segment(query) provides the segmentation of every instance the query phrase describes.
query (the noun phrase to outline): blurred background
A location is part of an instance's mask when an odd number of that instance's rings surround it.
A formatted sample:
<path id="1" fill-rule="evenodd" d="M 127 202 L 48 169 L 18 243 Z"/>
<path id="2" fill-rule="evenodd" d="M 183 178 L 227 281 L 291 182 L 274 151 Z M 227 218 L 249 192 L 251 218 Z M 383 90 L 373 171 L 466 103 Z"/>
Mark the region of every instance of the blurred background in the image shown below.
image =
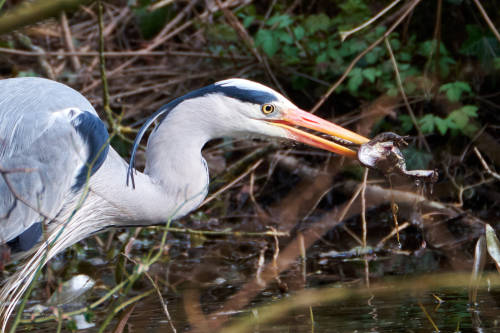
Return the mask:
<path id="1" fill-rule="evenodd" d="M 86 299 L 67 305 L 52 305 L 48 312 L 25 314 L 26 320 L 18 331 L 108 331 L 119 332 L 214 330 L 268 332 L 441 331 L 498 330 L 499 298 L 498 291 L 469 288 L 469 282 L 478 279 L 482 270 L 494 271 L 498 260 L 485 249 L 494 249 L 499 216 L 500 116 L 500 4 L 495 1 L 462 0 L 410 1 L 326 0 L 218 1 L 131 0 L 102 1 L 103 48 L 112 119 L 104 114 L 102 76 L 100 72 L 98 2 L 67 0 L 2 1 L 0 15 L 0 78 L 38 76 L 63 82 L 83 93 L 115 132 L 111 145 L 127 160 L 136 132 L 149 115 L 169 101 L 192 90 L 229 77 L 243 77 L 269 85 L 291 99 L 297 106 L 370 137 L 386 130 L 409 136 L 405 155 L 408 169 L 435 169 L 441 174 L 436 184 L 422 184 L 397 176 L 388 179 L 374 171 L 367 172 L 355 161 L 310 148 L 244 138 L 236 140 L 220 139 L 209 143 L 204 150 L 212 180 L 209 199 L 200 209 L 171 225 L 166 243 L 162 243 L 163 227 L 120 229 L 100 234 L 72 247 L 46 267 L 30 299 L 30 305 L 43 304 L 74 275 L 83 273 L 96 282 Z M 120 282 L 128 282 L 110 298 L 84 311 L 84 325 L 75 316 L 48 316 L 84 307 L 102 298 Z M 145 274 L 130 278 L 151 250 L 161 254 Z M 289 311 L 264 311 L 260 306 L 273 304 Z M 46 323 L 28 323 L 28 318 L 47 318 Z M 143 149 L 138 156 L 138 169 L 144 166 Z M 426 274 L 437 274 L 435 279 L 417 280 Z M 484 236 L 487 223 L 491 228 L 489 238 Z"/>

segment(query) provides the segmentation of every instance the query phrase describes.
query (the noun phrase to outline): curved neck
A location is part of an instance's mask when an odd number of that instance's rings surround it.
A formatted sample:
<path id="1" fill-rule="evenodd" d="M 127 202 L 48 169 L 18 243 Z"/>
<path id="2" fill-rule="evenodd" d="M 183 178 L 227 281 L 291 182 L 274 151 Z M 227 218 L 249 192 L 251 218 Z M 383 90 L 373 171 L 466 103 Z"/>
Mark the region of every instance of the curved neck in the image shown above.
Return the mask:
<path id="1" fill-rule="evenodd" d="M 112 218 L 117 225 L 147 225 L 163 223 L 170 219 L 182 217 L 199 206 L 207 194 L 209 179 L 207 164 L 200 153 L 206 142 L 218 135 L 219 131 L 209 124 L 215 123 L 211 113 L 189 107 L 181 108 L 182 103 L 170 113 L 153 132 L 150 136 L 146 151 L 146 167 L 143 173 L 138 172 L 134 175 L 135 181 L 135 189 L 125 184 L 128 165 L 115 151 L 111 149 L 105 162 L 95 175 L 91 179 L 91 190 L 106 202 L 107 210 L 111 211 Z"/>
<path id="2" fill-rule="evenodd" d="M 135 188 L 125 186 L 127 164 L 112 150 L 101 168 L 91 179 L 91 184 L 97 194 L 119 209 L 114 211 L 118 225 L 143 225 L 163 223 L 169 219 L 182 217 L 199 206 L 208 192 L 209 175 L 207 165 L 201 154 L 202 148 L 209 140 L 224 136 L 233 136 L 244 131 L 249 126 L 248 120 L 236 111 L 242 102 L 220 96 L 209 96 L 184 101 L 173 108 L 150 135 L 146 151 L 146 167 L 143 173 L 135 173 Z"/>

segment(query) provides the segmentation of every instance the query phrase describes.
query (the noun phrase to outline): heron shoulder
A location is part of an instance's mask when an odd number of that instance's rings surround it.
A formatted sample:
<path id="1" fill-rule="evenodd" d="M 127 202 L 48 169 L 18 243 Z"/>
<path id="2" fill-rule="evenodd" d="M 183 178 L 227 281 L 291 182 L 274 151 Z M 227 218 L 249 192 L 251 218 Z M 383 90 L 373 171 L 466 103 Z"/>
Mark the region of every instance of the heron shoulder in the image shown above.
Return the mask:
<path id="1" fill-rule="evenodd" d="M 27 170 L 9 175 L 11 184 L 22 198 L 38 208 L 45 216 L 54 217 L 60 210 L 68 193 L 78 191 L 85 183 L 90 175 L 94 174 L 103 163 L 109 148 L 107 130 L 104 124 L 98 117 L 89 101 L 79 93 L 66 85 L 49 80 L 38 78 L 17 78 L 13 79 L 0 80 L 0 161 L 3 168 Z M 0 224 L 1 241 L 14 240 L 13 247 L 21 249 L 28 248 L 39 235 L 38 229 L 32 226 L 40 220 L 40 214 L 28 206 L 19 204 L 5 181 L 0 180 L 0 214 L 4 217 Z"/>
<path id="2" fill-rule="evenodd" d="M 75 180 L 72 190 L 75 191 L 79 190 L 87 182 L 89 177 L 93 175 L 103 164 L 107 156 L 109 149 L 109 134 L 103 122 L 95 115 L 87 111 L 80 111 L 70 122 L 87 147 L 87 158 L 84 164 L 81 168 Z"/>

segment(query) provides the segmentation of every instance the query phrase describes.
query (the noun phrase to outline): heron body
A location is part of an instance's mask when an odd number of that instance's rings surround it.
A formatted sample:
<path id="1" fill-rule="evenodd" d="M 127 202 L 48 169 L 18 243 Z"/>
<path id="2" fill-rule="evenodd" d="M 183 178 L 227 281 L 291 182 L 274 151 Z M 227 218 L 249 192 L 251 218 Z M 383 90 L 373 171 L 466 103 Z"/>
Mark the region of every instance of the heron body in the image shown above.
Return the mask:
<path id="1" fill-rule="evenodd" d="M 79 93 L 66 85 L 40 78 L 0 79 L 0 230 L 0 243 L 10 248 L 14 256 L 31 253 L 26 262 L 5 284 L 0 293 L 0 311 L 9 316 L 18 300 L 26 289 L 38 266 L 69 246 L 108 227 L 155 225 L 184 216 L 197 207 L 207 195 L 209 178 L 207 165 L 201 154 L 202 147 L 213 138 L 252 135 L 291 139 L 334 152 L 353 156 L 354 152 L 343 146 L 296 128 L 300 126 L 341 138 L 354 143 L 366 143 L 368 139 L 300 110 L 282 95 L 263 85 L 243 79 L 230 79 L 196 90 L 165 105 L 149 118 L 139 132 L 132 152 L 131 165 L 127 164 L 109 144 L 109 137 L 105 126 L 88 100 Z M 142 136 L 156 120 L 157 124 L 150 135 L 146 151 L 146 166 L 143 173 L 134 171 L 135 154 Z M 13 300 L 8 307 L 4 301 Z"/>

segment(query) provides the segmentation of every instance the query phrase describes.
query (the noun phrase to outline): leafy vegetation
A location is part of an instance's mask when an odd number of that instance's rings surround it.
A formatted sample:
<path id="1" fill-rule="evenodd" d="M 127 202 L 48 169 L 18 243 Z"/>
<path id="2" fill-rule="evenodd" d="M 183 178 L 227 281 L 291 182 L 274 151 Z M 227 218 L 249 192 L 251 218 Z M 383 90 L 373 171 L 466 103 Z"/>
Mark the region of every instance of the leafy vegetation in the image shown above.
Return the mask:
<path id="1" fill-rule="evenodd" d="M 324 82 L 334 82 L 348 67 L 352 59 L 386 32 L 385 25 L 373 25 L 341 42 L 340 32 L 350 29 L 369 19 L 374 13 L 367 2 L 359 0 L 329 2 L 332 9 L 325 12 L 299 13 L 287 13 L 287 3 L 278 3 L 273 7 L 270 15 L 262 10 L 261 4 L 251 4 L 240 9 L 237 14 L 245 29 L 249 31 L 257 46 L 278 72 L 291 73 L 288 78 L 292 87 L 297 90 L 314 88 L 316 98 L 327 88 L 319 88 L 309 77 L 319 78 Z M 473 97 L 479 92 L 477 84 L 473 86 L 464 80 L 463 68 L 465 63 L 478 60 L 477 66 L 492 71 L 498 63 L 499 42 L 482 23 L 466 24 L 458 43 L 444 34 L 438 44 L 431 33 L 423 34 L 415 24 L 405 31 L 394 31 L 389 37 L 391 47 L 396 59 L 404 90 L 410 97 L 424 95 L 426 100 L 434 100 L 443 93 L 449 103 L 459 103 L 445 115 L 441 114 L 443 108 L 437 105 L 434 109 L 418 113 L 418 124 L 424 134 L 453 135 L 463 134 L 469 136 L 482 126 L 479 107 Z M 335 90 L 336 95 L 343 93 L 368 101 L 384 94 L 396 96 L 399 92 L 394 76 L 394 70 L 386 48 L 379 44 L 361 59 L 349 73 L 347 79 Z M 401 123 L 384 126 L 390 130 L 415 133 L 414 123 L 404 111 L 397 115 Z M 460 11 L 467 5 L 461 1 L 446 1 L 444 5 L 447 12 Z M 424 86 L 418 82 L 423 77 L 431 78 L 432 82 Z M 417 11 L 414 21 L 422 19 L 424 13 Z M 226 21 L 218 24 L 228 27 Z M 219 47 L 219 51 L 228 50 Z"/>

